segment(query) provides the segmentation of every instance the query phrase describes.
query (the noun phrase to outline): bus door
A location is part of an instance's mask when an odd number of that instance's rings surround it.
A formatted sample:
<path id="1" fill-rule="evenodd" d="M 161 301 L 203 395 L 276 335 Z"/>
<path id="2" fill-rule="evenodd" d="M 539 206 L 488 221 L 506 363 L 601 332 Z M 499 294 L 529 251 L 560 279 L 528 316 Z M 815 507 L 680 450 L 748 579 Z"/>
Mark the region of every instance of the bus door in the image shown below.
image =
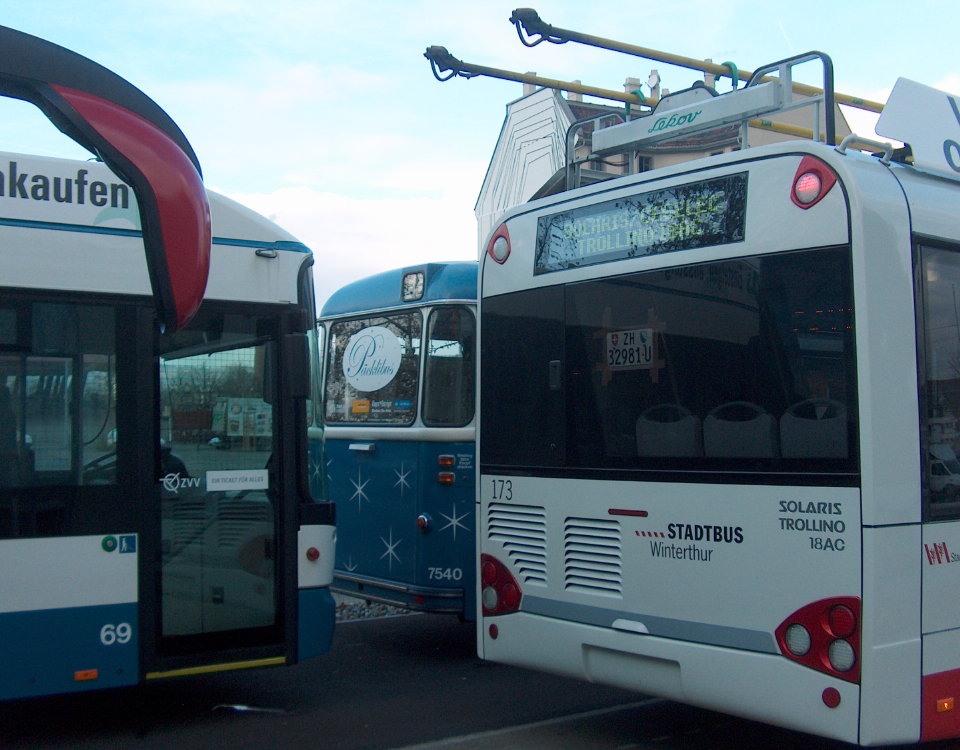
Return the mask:
<path id="1" fill-rule="evenodd" d="M 443 594 L 451 598 L 445 603 L 439 600 L 434 606 L 438 609 L 454 608 L 469 620 L 474 619 L 475 602 L 472 594 L 475 575 L 475 432 L 474 428 L 475 384 L 475 316 L 473 310 L 460 305 L 436 307 L 428 315 L 421 418 L 426 439 L 421 442 L 419 457 L 423 484 L 419 498 L 418 521 L 418 583 L 434 590 L 435 597 Z"/>
<path id="2" fill-rule="evenodd" d="M 337 501 L 338 535 L 336 570 L 338 588 L 351 593 L 374 595 L 368 588 L 388 581 L 391 587 L 378 591 L 380 598 L 394 598 L 415 581 L 416 502 L 421 490 L 418 447 L 412 428 L 417 417 L 420 352 L 423 322 L 419 308 L 395 313 L 332 322 L 329 327 L 325 395 L 326 438 L 330 492 Z"/>
<path id="3" fill-rule="evenodd" d="M 159 430 L 160 553 L 158 614 L 156 618 L 158 655 L 203 662 L 213 653 L 241 648 L 273 651 L 283 643 L 285 623 L 280 603 L 285 600 L 284 551 L 296 545 L 286 522 L 282 498 L 289 489 L 280 484 L 277 406 L 276 318 L 205 307 L 187 328 L 161 337 L 159 364 L 160 403 Z"/>

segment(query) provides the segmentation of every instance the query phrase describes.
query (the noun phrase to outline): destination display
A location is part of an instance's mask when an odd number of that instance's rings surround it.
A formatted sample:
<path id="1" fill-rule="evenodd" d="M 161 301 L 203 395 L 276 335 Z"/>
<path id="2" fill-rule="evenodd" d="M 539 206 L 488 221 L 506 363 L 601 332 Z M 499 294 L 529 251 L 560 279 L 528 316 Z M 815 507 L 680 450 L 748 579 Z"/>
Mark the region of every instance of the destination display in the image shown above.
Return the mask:
<path id="1" fill-rule="evenodd" d="M 743 172 L 620 198 L 539 218 L 538 223 L 534 274 L 541 274 L 635 257 L 744 241 L 747 185 L 747 173 Z"/>

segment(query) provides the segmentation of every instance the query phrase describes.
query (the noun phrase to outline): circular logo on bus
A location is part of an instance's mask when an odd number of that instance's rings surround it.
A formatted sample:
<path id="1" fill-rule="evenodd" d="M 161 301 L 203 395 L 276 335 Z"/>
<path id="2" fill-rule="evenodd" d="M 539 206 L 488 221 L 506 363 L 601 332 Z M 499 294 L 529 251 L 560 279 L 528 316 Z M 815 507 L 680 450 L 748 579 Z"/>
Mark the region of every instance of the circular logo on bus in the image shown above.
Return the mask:
<path id="1" fill-rule="evenodd" d="M 356 333 L 349 339 L 342 361 L 342 369 L 347 382 L 358 391 L 369 392 L 378 390 L 391 382 L 399 370 L 403 351 L 398 337 L 387 328 L 380 326 L 371 326 Z"/>

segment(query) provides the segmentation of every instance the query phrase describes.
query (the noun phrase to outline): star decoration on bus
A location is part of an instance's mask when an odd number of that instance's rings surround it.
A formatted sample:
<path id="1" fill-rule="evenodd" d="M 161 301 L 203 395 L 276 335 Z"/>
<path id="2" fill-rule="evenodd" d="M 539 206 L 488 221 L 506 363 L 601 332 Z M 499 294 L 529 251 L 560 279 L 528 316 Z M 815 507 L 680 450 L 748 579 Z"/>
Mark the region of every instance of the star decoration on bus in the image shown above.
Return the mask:
<path id="1" fill-rule="evenodd" d="M 351 484 L 353 484 L 355 491 L 350 500 L 357 500 L 358 507 L 358 511 L 362 510 L 362 502 L 365 500 L 369 502 L 370 498 L 366 494 L 364 490 L 371 479 L 363 480 L 359 468 L 357 480 L 350 479 Z"/>
<path id="2" fill-rule="evenodd" d="M 394 542 L 392 526 L 389 533 L 389 541 L 381 536 L 381 541 L 384 543 L 386 550 L 380 557 L 381 561 L 385 556 L 388 560 L 388 569 L 392 572 L 392 564 L 395 559 L 399 565 L 401 561 L 395 550 L 396 548 L 403 539 L 398 539 Z"/>
<path id="3" fill-rule="evenodd" d="M 395 487 L 399 486 L 401 496 L 402 498 L 405 489 L 411 489 L 411 486 L 407 480 L 412 470 L 404 470 L 404 464 L 402 461 L 400 470 L 393 470 L 398 478 L 394 486 Z"/>
<path id="4" fill-rule="evenodd" d="M 354 562 L 351 555 L 348 559 L 343 565 L 344 570 L 348 572 L 354 572 L 358 566 L 356 562 Z"/>
<path id="5" fill-rule="evenodd" d="M 311 452 L 309 459 L 310 473 L 310 478 L 311 482 L 318 481 L 324 468 L 318 460 L 318 457 L 316 453 Z M 329 460 L 327 463 L 327 468 L 329 468 Z"/>
<path id="6" fill-rule="evenodd" d="M 460 522 L 470 514 L 466 510 L 462 515 L 458 515 L 454 504 L 452 508 L 450 516 L 442 513 L 440 515 L 449 522 L 438 530 L 441 531 L 452 528 L 453 539 L 456 540 L 456 532 L 458 528 L 460 528 L 469 533 L 470 529 Z"/>

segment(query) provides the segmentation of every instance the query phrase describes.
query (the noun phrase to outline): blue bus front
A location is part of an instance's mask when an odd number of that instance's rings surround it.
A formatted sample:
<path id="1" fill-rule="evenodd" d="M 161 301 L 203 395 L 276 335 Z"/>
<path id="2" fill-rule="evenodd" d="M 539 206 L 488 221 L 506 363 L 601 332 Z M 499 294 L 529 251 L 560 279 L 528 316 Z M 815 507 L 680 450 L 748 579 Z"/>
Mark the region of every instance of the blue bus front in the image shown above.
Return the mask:
<path id="1" fill-rule="evenodd" d="M 325 345 L 325 435 L 329 489 L 338 506 L 338 539 L 334 589 L 346 594 L 422 611 L 455 613 L 466 619 L 474 619 L 475 547 L 474 487 L 475 263 L 423 266 L 415 272 L 397 271 L 366 279 L 340 291 L 324 309 Z M 468 297 L 437 299 L 437 289 L 452 278 L 468 280 Z M 404 291 L 418 297 L 404 305 L 400 297 Z"/>

